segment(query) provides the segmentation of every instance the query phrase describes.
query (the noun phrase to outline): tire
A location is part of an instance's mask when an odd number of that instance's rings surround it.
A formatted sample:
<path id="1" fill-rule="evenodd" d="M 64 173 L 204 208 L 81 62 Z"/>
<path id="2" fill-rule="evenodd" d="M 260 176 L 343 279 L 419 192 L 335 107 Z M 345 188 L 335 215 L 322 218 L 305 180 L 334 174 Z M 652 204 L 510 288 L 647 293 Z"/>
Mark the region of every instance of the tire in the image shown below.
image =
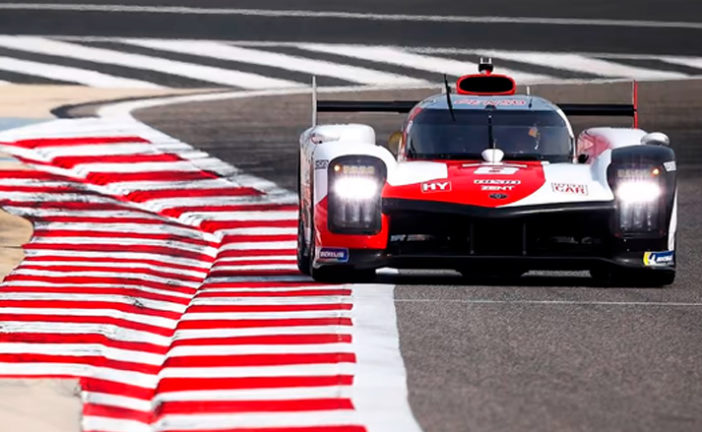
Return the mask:
<path id="1" fill-rule="evenodd" d="M 316 231 L 314 227 L 314 223 L 312 223 L 312 238 L 310 248 L 310 253 L 307 259 L 308 267 L 308 274 L 317 282 L 339 283 L 366 282 L 372 281 L 375 277 L 375 269 L 355 269 L 352 265 L 336 264 L 330 264 L 318 268 L 314 268 L 313 263 L 314 262 L 313 255 L 317 249 L 316 238 Z"/>
<path id="2" fill-rule="evenodd" d="M 297 182 L 298 184 L 298 215 L 297 238 L 297 267 L 302 274 L 309 276 L 310 274 L 310 254 L 304 236 L 304 225 L 302 219 L 301 173 L 301 169 L 299 160 L 301 156 L 298 156 Z"/>
<path id="3" fill-rule="evenodd" d="M 299 215 L 297 233 L 297 266 L 299 270 L 302 274 L 310 276 L 310 269 L 311 267 L 309 250 L 304 239 L 304 229 L 301 216 L 301 211 L 299 211 Z"/>

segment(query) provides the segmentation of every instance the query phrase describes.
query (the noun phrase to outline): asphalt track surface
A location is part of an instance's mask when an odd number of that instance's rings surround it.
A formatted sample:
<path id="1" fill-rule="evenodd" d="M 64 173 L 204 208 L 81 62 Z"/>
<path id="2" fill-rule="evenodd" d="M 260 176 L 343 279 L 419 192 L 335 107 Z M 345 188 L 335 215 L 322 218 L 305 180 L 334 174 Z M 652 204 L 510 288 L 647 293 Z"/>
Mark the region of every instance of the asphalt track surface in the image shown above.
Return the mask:
<path id="1" fill-rule="evenodd" d="M 383 278 L 384 282 L 397 284 L 395 295 L 402 353 L 408 371 L 411 407 L 425 431 L 501 430 L 698 430 L 702 425 L 702 332 L 699 326 L 702 315 L 702 236 L 698 227 L 702 226 L 702 174 L 693 156 L 699 157 L 702 134 L 697 116 L 702 85 L 699 81 L 643 84 L 641 91 L 643 128 L 668 131 L 682 157 L 680 192 L 679 271 L 676 283 L 666 289 L 597 287 L 585 274 L 531 274 L 518 281 L 459 280 L 455 275 L 418 273 Z M 137 118 L 246 170 L 294 189 L 297 133 L 309 125 L 309 95 L 300 95 L 181 105 L 137 111 Z M 614 101 L 626 96 L 627 85 L 572 86 L 536 87 L 535 92 L 558 101 Z M 380 140 L 401 124 L 402 116 L 390 115 L 355 115 L 350 119 L 375 125 Z M 419 97 L 432 91 L 359 94 L 367 98 Z M 345 118 L 327 114 L 321 121 L 340 121 Z M 578 127 L 589 125 L 579 120 Z"/>
<path id="2" fill-rule="evenodd" d="M 701 125 L 702 87 L 698 80 L 642 85 L 642 127 L 669 133 L 681 163 L 678 280 L 666 289 L 597 287 L 585 275 L 530 275 L 519 281 L 464 281 L 447 274 L 419 274 L 385 277 L 384 281 L 397 284 L 395 296 L 402 353 L 407 368 L 412 409 L 425 431 L 502 430 L 615 430 L 620 431 L 702 430 L 702 267 L 702 220 Z M 454 47 L 485 47 L 565 51 L 679 54 L 699 54 L 699 30 L 597 26 L 417 23 L 332 19 L 279 19 L 245 16 L 199 16 L 134 13 L 121 20 L 107 13 L 1 11 L 0 22 L 4 33 L 66 35 L 212 38 L 238 40 L 299 40 Z M 173 106 L 137 112 L 139 119 L 252 173 L 293 189 L 298 133 L 309 124 L 309 96 L 289 96 Z M 631 19 L 702 22 L 702 3 L 686 1 L 605 2 L 505 1 L 483 2 L 352 2 L 296 2 L 295 9 L 356 11 L 386 13 Z M 626 89 L 574 87 L 536 88 L 537 93 L 561 101 L 621 101 Z M 389 115 L 371 117 L 359 115 L 350 119 L 374 124 L 380 138 L 399 127 L 402 117 Z M 288 2 L 240 2 L 238 8 L 290 9 Z M 230 2 L 216 1 L 167 2 L 202 7 L 232 7 Z M 403 99 L 421 96 L 418 92 L 400 94 Z M 341 121 L 347 118 L 331 117 L 322 120 Z M 165 4 L 142 1 L 138 4 Z"/>
<path id="3" fill-rule="evenodd" d="M 105 11 L 43 10 L 21 9 L 0 9 L 0 28 L 4 34 L 95 36 L 114 36 L 274 41 L 303 41 L 357 43 L 469 48 L 504 48 L 530 50 L 662 54 L 699 54 L 698 41 L 702 32 L 699 28 L 648 28 L 639 26 L 551 24 L 538 23 L 462 23 L 368 19 L 289 17 L 270 17 L 250 15 L 139 12 L 119 13 Z M 91 0 L 83 1 L 57 1 L 22 2 L 29 4 L 78 4 L 180 6 L 217 9 L 226 8 L 247 9 L 360 12 L 370 14 L 403 14 L 412 15 L 528 17 L 635 20 L 699 23 L 702 19 L 702 3 L 686 0 L 609 1 L 605 0 L 575 1 L 541 0 L 518 2 L 507 0 L 458 2 L 449 0 L 427 1 L 416 0 L 406 1 L 300 1 L 293 4 L 281 0 L 263 1 L 248 0 L 233 2 L 223 0 L 201 1 L 121 1 Z"/>

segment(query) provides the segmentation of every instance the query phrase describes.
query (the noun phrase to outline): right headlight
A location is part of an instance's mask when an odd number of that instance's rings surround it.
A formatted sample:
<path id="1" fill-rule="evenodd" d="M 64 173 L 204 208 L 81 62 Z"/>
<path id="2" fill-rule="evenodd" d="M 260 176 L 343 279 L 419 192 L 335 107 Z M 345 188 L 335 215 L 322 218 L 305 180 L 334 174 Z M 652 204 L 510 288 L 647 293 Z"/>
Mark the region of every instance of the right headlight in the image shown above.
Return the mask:
<path id="1" fill-rule="evenodd" d="M 328 201 L 328 226 L 331 232 L 350 234 L 374 234 L 380 231 L 381 225 L 381 194 L 386 176 L 385 164 L 379 159 L 368 156 L 344 156 L 334 160 L 329 166 L 328 171 L 329 190 Z"/>
<path id="2" fill-rule="evenodd" d="M 661 169 L 656 167 L 649 168 L 620 168 L 616 170 L 615 194 L 618 206 L 618 219 L 619 227 L 622 233 L 643 234 L 654 232 L 659 230 L 661 222 L 661 198 L 663 191 L 660 179 Z"/>

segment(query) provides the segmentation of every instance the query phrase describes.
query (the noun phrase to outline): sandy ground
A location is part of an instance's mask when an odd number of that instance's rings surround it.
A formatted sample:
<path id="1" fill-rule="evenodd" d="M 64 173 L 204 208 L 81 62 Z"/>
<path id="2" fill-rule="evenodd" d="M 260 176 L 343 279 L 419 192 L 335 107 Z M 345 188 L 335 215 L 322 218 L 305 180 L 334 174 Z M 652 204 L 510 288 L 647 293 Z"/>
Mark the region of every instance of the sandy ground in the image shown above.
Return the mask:
<path id="1" fill-rule="evenodd" d="M 116 89 L 92 88 L 83 86 L 31 85 L 2 85 L 0 89 L 2 96 L 0 100 L 0 117 L 29 118 L 51 118 L 51 110 L 60 106 L 81 104 L 91 102 L 131 98 L 151 97 L 167 95 L 178 95 L 204 91 L 201 89 Z"/>

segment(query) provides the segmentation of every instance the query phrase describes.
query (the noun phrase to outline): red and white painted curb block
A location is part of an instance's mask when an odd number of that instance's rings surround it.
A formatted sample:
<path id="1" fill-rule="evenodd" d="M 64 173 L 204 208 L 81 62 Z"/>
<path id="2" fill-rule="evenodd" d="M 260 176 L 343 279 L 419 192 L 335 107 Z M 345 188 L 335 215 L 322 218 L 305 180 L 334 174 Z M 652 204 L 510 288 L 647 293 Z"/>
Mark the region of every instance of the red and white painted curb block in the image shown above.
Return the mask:
<path id="1" fill-rule="evenodd" d="M 96 432 L 185 431 L 310 432 L 419 431 L 407 404 L 405 372 L 400 355 L 391 285 L 320 285 L 299 274 L 295 266 L 296 197 L 266 181 L 243 174 L 235 168 L 133 120 L 80 119 L 55 121 L 0 133 L 0 148 L 35 168 L 29 171 L 3 171 L 0 180 L 0 203 L 5 210 L 32 220 L 35 228 L 34 238 L 25 246 L 26 258 L 0 285 L 0 374 L 4 377 L 79 377 L 84 401 L 83 430 Z"/>

